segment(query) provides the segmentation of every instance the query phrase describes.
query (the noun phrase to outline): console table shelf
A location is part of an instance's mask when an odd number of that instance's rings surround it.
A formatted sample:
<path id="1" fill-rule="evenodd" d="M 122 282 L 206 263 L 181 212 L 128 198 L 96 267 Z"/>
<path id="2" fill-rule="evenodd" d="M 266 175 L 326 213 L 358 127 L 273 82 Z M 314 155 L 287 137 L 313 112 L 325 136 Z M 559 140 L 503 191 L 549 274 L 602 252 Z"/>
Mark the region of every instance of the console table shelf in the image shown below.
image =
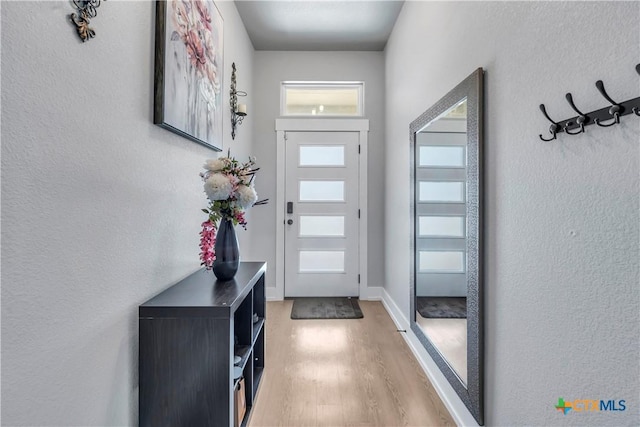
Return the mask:
<path id="1" fill-rule="evenodd" d="M 232 427 L 237 424 L 243 426 L 247 423 L 264 369 L 266 312 L 265 307 L 265 284 L 266 262 L 242 262 L 234 280 L 226 282 L 217 281 L 212 272 L 203 269 L 196 272 L 139 306 L 139 426 L 209 426 Z M 240 379 L 234 379 L 234 358 L 236 354 L 242 358 L 239 363 L 244 381 L 246 412 L 242 420 L 235 420 L 234 391 Z M 254 323 L 254 313 L 259 319 Z"/>

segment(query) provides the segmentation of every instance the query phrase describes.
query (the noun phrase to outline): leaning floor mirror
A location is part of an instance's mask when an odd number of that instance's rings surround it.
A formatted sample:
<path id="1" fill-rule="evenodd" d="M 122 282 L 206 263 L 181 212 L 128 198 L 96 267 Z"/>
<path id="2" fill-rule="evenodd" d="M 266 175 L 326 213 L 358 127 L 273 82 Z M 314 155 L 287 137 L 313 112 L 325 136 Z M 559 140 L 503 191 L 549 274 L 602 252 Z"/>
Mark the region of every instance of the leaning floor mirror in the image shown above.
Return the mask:
<path id="1" fill-rule="evenodd" d="M 483 379 L 482 232 L 483 70 L 479 68 L 410 124 L 411 144 L 411 231 L 412 251 L 411 274 L 411 328 L 478 423 L 483 426 Z"/>

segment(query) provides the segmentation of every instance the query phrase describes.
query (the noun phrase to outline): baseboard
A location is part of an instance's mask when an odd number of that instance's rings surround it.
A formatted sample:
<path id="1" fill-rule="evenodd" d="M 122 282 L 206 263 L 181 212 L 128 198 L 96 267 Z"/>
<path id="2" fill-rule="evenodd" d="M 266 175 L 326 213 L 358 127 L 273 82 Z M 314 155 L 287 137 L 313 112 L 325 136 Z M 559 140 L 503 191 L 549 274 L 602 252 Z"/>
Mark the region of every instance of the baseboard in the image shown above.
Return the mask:
<path id="1" fill-rule="evenodd" d="M 478 426 L 476 421 L 463 403 L 433 360 L 424 348 L 409 326 L 409 320 L 386 291 L 386 289 L 382 288 L 382 303 L 391 318 L 399 330 L 404 330 L 407 332 L 401 334 L 434 387 L 445 406 L 458 426 Z"/>
<path id="2" fill-rule="evenodd" d="M 382 296 L 381 300 L 386 310 L 398 329 L 401 330 L 408 330 L 409 326 L 408 319 L 402 312 L 383 287 L 382 292 Z"/>
<path id="3" fill-rule="evenodd" d="M 283 300 L 283 297 L 278 295 L 278 289 L 274 287 L 265 287 L 265 292 L 266 300 L 269 301 L 279 301 Z"/>
<path id="4" fill-rule="evenodd" d="M 384 288 L 382 287 L 365 287 L 367 288 L 363 288 L 364 294 L 363 296 L 362 293 L 359 297 L 360 300 L 363 300 L 378 301 L 382 300 Z"/>

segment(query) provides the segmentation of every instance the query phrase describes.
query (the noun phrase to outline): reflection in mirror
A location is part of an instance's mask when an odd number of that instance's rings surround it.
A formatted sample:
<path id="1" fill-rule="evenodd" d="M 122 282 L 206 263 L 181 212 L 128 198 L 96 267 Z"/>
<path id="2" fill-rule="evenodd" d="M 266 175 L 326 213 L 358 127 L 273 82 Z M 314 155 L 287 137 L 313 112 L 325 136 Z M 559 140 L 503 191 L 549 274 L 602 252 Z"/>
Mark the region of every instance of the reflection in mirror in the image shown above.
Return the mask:
<path id="1" fill-rule="evenodd" d="M 451 108 L 419 130 L 416 135 L 416 184 L 419 188 L 419 196 L 416 205 L 418 226 L 416 240 L 418 251 L 418 264 L 416 274 L 416 322 L 465 385 L 467 381 L 466 273 L 464 260 L 466 251 L 465 215 L 464 207 L 459 204 L 464 202 L 464 185 L 466 166 L 467 122 L 466 97 Z M 446 181 L 453 178 L 460 181 Z"/>
<path id="2" fill-rule="evenodd" d="M 482 104 L 482 69 L 478 69 L 444 97 L 411 123 L 411 187 L 412 221 L 411 225 L 413 254 L 411 270 L 411 328 L 479 424 L 483 425 L 483 388 L 481 279 L 482 275 L 481 232 L 481 196 Z"/>

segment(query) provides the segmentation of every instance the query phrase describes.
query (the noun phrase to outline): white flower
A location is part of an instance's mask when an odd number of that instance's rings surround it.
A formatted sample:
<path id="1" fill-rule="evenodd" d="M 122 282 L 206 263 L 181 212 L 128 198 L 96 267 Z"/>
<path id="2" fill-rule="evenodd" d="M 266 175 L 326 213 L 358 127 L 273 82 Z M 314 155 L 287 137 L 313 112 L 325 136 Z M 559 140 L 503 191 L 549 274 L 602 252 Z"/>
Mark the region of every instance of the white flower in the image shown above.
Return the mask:
<path id="1" fill-rule="evenodd" d="M 257 194 L 254 188 L 249 186 L 240 185 L 237 190 L 237 199 L 240 206 L 244 209 L 251 208 L 257 200 Z"/>
<path id="2" fill-rule="evenodd" d="M 233 184 L 226 175 L 216 173 L 212 175 L 205 181 L 204 188 L 208 198 L 212 201 L 217 200 L 225 200 L 229 198 L 233 190 Z"/>
<path id="3" fill-rule="evenodd" d="M 243 174 L 239 175 L 239 182 L 240 182 L 245 185 L 248 186 L 252 183 L 251 182 L 252 175 L 248 174 Z"/>
<path id="4" fill-rule="evenodd" d="M 205 161 L 204 169 L 214 172 L 220 171 L 225 167 L 226 163 L 223 159 L 209 159 Z"/>

